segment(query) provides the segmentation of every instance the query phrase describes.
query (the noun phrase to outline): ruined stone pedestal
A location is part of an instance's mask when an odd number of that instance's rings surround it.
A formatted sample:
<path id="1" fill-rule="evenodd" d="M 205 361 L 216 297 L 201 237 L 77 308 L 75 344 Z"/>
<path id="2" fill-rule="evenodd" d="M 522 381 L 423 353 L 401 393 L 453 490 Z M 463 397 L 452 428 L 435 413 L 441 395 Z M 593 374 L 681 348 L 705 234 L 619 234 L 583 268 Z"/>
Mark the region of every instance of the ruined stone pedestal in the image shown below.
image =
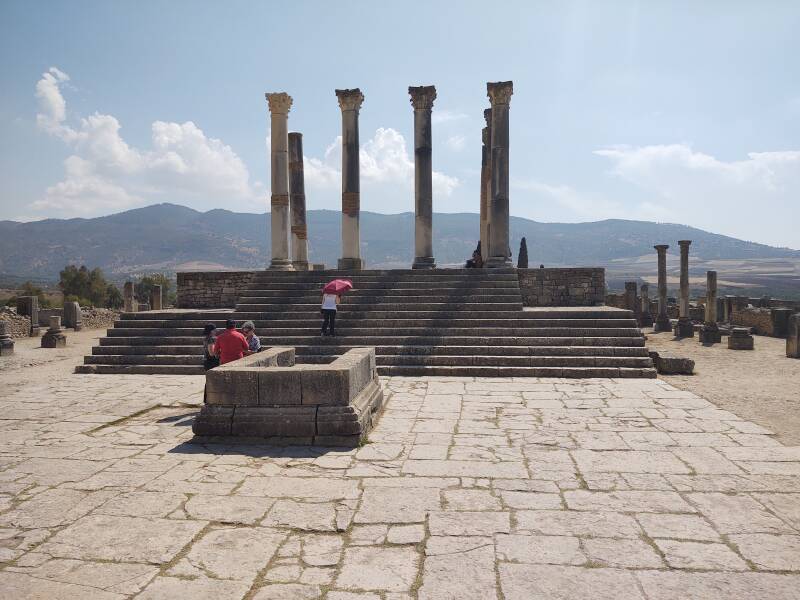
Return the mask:
<path id="1" fill-rule="evenodd" d="M 161 310 L 162 308 L 163 298 L 162 285 L 153 285 L 150 292 L 150 308 L 153 310 Z"/>
<path id="2" fill-rule="evenodd" d="M 41 338 L 41 347 L 46 348 L 61 348 L 66 346 L 66 337 L 61 326 L 61 320 L 60 316 L 50 316 L 50 327 Z"/>
<path id="3" fill-rule="evenodd" d="M 747 328 L 739 327 L 734 327 L 731 332 L 728 338 L 728 348 L 735 350 L 754 350 L 754 339 Z"/>
<path id="4" fill-rule="evenodd" d="M 0 320 L 0 357 L 13 355 L 14 351 L 14 342 L 9 333 L 8 334 L 9 329 L 7 321 Z"/>
<path id="5" fill-rule="evenodd" d="M 789 317 L 786 347 L 786 356 L 792 358 L 800 358 L 800 313 L 794 314 Z"/>
<path id="6" fill-rule="evenodd" d="M 695 363 L 692 359 L 674 356 L 668 353 L 650 351 L 649 354 L 653 361 L 658 373 L 668 375 L 692 375 L 694 369 Z"/>
<path id="7" fill-rule="evenodd" d="M 192 427 L 196 436 L 255 438 L 271 444 L 295 445 L 354 446 L 366 438 L 383 404 L 382 388 L 376 373 L 374 348 L 357 348 L 349 351 L 328 365 L 294 365 L 294 348 L 273 348 L 208 371 L 206 375 L 206 402 Z"/>
<path id="8" fill-rule="evenodd" d="M 716 324 L 710 324 L 706 323 L 701 328 L 699 334 L 699 341 L 703 344 L 710 344 L 721 343 L 721 332 Z"/>
<path id="9" fill-rule="evenodd" d="M 30 317 L 31 323 L 29 334 L 30 337 L 38 337 L 40 333 L 39 320 L 39 311 L 38 296 L 19 296 L 17 299 L 17 313 L 21 316 L 26 316 Z"/>
<path id="10" fill-rule="evenodd" d="M 694 337 L 694 325 L 691 319 L 683 317 L 680 317 L 676 323 L 673 331 L 675 336 L 679 338 Z"/>
<path id="11" fill-rule="evenodd" d="M 76 331 L 82 331 L 82 318 L 81 309 L 79 303 L 73 301 L 64 303 L 64 319 L 63 323 L 64 327 L 72 328 Z"/>

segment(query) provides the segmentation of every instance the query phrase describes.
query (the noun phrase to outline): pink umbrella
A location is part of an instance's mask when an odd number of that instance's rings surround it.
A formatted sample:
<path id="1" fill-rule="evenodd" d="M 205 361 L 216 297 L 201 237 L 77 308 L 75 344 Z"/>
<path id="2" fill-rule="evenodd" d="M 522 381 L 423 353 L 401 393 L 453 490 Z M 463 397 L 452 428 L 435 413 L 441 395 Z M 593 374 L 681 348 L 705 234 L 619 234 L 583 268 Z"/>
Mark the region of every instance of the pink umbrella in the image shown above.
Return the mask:
<path id="1" fill-rule="evenodd" d="M 326 284 L 323 289 L 323 293 L 340 295 L 349 290 L 353 288 L 353 284 L 350 280 L 342 279 L 336 279 Z"/>

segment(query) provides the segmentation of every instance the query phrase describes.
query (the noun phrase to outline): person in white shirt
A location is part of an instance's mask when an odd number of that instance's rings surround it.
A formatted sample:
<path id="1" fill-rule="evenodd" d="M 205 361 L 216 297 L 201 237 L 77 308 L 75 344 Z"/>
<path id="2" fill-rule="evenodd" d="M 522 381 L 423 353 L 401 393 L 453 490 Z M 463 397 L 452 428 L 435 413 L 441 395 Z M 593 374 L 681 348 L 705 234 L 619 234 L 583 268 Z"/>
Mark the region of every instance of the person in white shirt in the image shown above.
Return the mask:
<path id="1" fill-rule="evenodd" d="M 340 301 L 340 296 L 335 294 L 323 293 L 322 300 L 321 310 L 323 317 L 323 321 L 321 331 L 323 336 L 328 335 L 335 336 L 335 323 L 337 311 L 337 306 Z"/>

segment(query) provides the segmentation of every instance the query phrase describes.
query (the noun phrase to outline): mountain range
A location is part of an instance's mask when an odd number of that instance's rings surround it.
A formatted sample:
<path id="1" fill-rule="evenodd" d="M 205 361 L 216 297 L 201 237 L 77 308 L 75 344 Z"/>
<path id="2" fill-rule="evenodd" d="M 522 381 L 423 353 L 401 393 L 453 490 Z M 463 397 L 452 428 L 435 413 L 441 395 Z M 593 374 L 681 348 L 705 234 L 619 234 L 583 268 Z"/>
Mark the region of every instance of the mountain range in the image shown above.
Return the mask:
<path id="1" fill-rule="evenodd" d="M 99 267 L 114 279 L 145 272 L 202 269 L 262 269 L 269 261 L 269 214 L 238 213 L 219 209 L 202 212 L 167 202 L 96 218 L 50 219 L 32 222 L 0 221 L 0 274 L 14 277 L 55 278 L 66 263 Z M 789 259 L 793 263 L 800 260 L 800 251 L 749 242 L 683 225 L 614 219 L 583 223 L 543 223 L 517 217 L 510 217 L 511 247 L 515 260 L 521 237 L 526 237 L 531 266 L 603 266 L 620 262 L 627 264 L 645 256 L 655 257 L 653 243 L 670 243 L 669 254 L 677 254 L 677 239 L 690 239 L 692 255 L 707 261 L 738 259 Z M 362 254 L 369 268 L 407 268 L 413 260 L 413 213 L 391 215 L 361 212 Z M 442 214 L 434 214 L 434 254 L 440 266 L 461 265 L 471 254 L 477 243 L 479 216 L 472 213 Z M 334 266 L 340 253 L 340 212 L 330 210 L 310 210 L 308 216 L 310 262 Z"/>

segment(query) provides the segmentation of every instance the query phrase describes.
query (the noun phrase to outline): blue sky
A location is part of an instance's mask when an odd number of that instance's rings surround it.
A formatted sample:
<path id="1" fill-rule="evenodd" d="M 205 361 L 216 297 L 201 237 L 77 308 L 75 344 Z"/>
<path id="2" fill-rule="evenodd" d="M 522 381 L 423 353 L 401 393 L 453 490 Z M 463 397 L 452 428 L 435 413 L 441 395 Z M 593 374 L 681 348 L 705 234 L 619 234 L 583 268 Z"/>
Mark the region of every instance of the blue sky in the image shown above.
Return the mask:
<path id="1" fill-rule="evenodd" d="M 477 213 L 482 112 L 488 104 L 485 82 L 512 79 L 516 90 L 511 102 L 511 213 L 545 222 L 630 218 L 684 223 L 750 240 L 800 249 L 800 2 L 393 2 L 42 2 L 4 0 L 0 12 L 0 219 L 94 216 L 167 200 L 205 210 L 218 207 L 263 213 L 269 192 L 267 91 L 286 91 L 295 98 L 288 126 L 304 134 L 308 208 L 338 208 L 340 183 L 338 140 L 341 124 L 334 88 L 360 87 L 366 97 L 361 113 L 362 209 L 390 213 L 413 210 L 412 114 L 407 86 L 435 84 L 439 95 L 434 107 L 435 211 Z"/>

